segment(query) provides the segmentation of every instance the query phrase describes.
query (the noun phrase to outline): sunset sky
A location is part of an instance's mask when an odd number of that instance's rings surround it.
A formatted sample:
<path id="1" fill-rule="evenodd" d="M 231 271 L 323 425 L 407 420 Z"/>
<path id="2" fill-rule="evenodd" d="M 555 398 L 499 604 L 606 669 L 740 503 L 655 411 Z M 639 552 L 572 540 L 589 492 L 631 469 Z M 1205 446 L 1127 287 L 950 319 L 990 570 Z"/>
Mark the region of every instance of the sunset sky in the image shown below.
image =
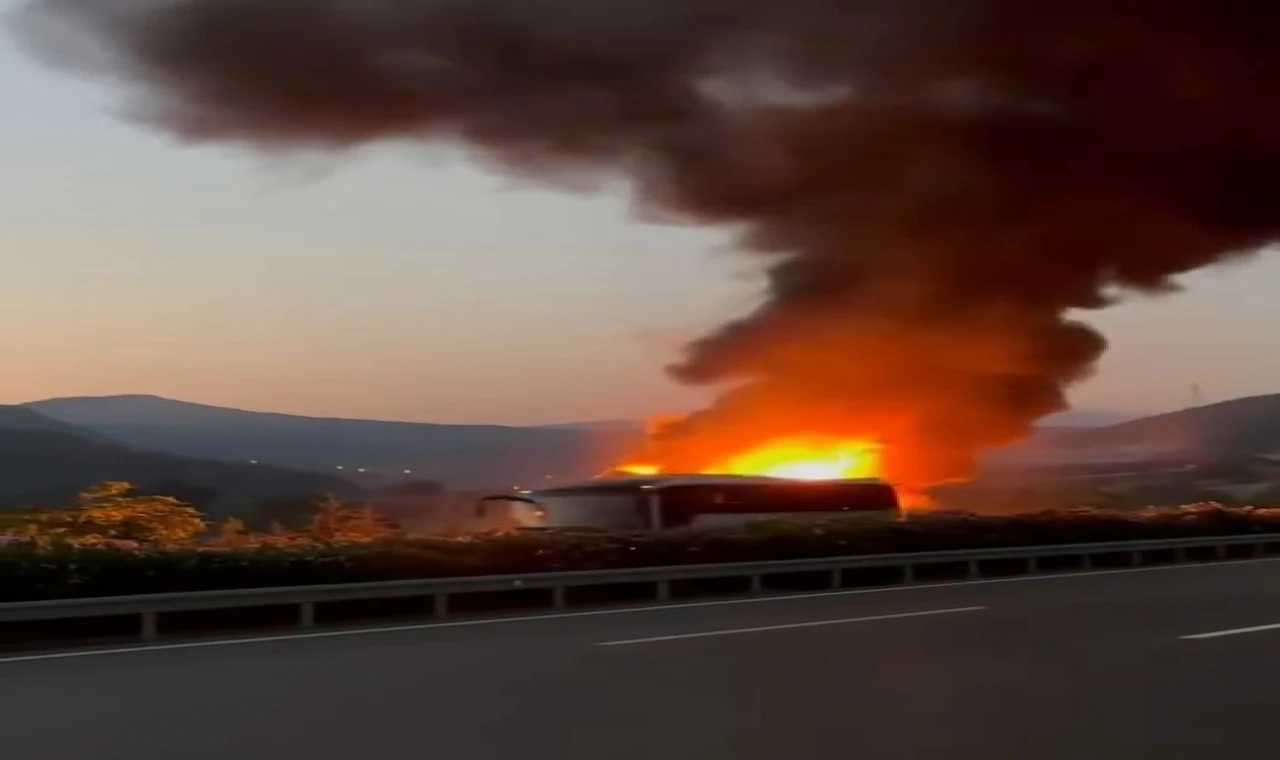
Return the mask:
<path id="1" fill-rule="evenodd" d="M 392 146 L 360 155 L 267 157 L 187 147 L 115 117 L 116 92 L 33 66 L 8 36 L 0 36 L 0 90 L 9 97 L 0 121 L 0 357 L 0 404 L 55 396 L 148 393 L 222 405 L 308 414 L 455 422 L 535 423 L 638 416 L 691 407 L 702 398 L 667 381 L 660 370 L 689 336 L 751 306 L 759 284 L 752 258 L 730 251 L 725 231 L 662 227 L 633 220 L 623 186 L 577 195 L 501 178 L 445 147 Z M 1182 406 L 1194 380 L 1210 400 L 1280 390 L 1280 332 L 1275 329 L 1280 256 L 1191 277 L 1187 294 L 1121 307 L 1093 319 L 1114 344 L 1097 377 L 1074 394 L 1081 406 L 1139 412 Z"/>

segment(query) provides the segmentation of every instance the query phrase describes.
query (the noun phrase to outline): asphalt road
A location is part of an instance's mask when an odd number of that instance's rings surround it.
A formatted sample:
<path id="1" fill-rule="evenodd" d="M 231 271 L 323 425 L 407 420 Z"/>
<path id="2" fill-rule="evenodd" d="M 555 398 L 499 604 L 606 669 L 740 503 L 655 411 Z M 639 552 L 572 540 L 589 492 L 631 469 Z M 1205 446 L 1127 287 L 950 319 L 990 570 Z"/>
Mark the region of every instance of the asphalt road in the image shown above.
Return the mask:
<path id="1" fill-rule="evenodd" d="M 0 659 L 0 757 L 20 760 L 374 760 L 407 758 L 549 760 L 953 760 L 1191 760 L 1280 756 L 1276 690 L 1280 687 L 1280 561 L 1261 561 L 785 598 L 405 630 L 91 654 Z"/>

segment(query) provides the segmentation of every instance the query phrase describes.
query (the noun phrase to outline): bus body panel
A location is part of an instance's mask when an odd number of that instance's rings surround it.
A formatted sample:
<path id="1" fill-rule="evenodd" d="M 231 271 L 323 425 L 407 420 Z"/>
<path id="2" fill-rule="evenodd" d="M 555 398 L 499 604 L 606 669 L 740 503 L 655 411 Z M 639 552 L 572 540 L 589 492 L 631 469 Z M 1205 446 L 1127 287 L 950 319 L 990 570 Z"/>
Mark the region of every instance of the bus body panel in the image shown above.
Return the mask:
<path id="1" fill-rule="evenodd" d="M 896 513 L 861 511 L 859 512 L 784 512 L 743 514 L 739 513 L 703 514 L 694 516 L 686 526 L 693 528 L 708 528 L 729 527 L 756 522 L 776 520 L 791 522 L 820 522 L 834 520 L 856 520 L 871 523 L 884 522 L 896 519 L 900 516 Z"/>
<path id="2" fill-rule="evenodd" d="M 723 526 L 770 519 L 805 521 L 856 518 L 881 521 L 898 519 L 902 514 L 896 492 L 890 484 L 877 480 L 796 481 L 780 479 L 727 476 L 603 480 L 481 500 L 480 514 L 507 522 L 511 528 L 531 529 L 656 530 L 685 527 Z"/>

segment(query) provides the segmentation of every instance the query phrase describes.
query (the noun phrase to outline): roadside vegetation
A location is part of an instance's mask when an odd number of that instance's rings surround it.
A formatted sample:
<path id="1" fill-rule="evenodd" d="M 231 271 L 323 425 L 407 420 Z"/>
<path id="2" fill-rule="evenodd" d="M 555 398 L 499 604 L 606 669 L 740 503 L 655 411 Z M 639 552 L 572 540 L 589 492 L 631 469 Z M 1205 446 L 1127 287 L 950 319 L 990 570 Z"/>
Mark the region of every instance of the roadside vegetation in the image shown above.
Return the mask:
<path id="1" fill-rule="evenodd" d="M 251 530 L 237 520 L 211 526 L 195 508 L 173 498 L 143 495 L 125 483 L 105 483 L 84 492 L 70 509 L 6 512 L 0 524 L 0 602 L 73 597 L 405 579 L 821 557 L 841 555 L 1280 532 L 1280 509 L 1229 508 L 1214 504 L 1129 512 L 1071 509 L 991 516 L 956 513 L 921 514 L 903 523 L 877 524 L 837 520 L 819 523 L 762 522 L 737 527 L 644 534 L 586 533 L 561 534 L 495 533 L 447 537 L 409 537 L 370 508 L 328 499 L 316 504 L 309 524 L 300 529 Z"/>

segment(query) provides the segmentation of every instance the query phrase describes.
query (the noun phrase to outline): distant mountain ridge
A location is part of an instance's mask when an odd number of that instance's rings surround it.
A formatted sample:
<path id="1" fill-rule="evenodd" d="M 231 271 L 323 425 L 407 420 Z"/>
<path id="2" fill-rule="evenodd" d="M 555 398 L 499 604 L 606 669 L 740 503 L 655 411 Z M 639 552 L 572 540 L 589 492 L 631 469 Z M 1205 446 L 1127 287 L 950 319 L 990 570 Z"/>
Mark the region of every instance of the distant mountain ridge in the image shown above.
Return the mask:
<path id="1" fill-rule="evenodd" d="M 314 417 L 226 408 L 144 395 L 66 398 L 34 402 L 19 409 L 45 416 L 47 424 L 61 425 L 138 449 L 233 463 L 251 461 L 333 475 L 370 487 L 409 479 L 438 480 L 455 489 L 507 487 L 581 479 L 604 470 L 642 440 L 644 423 L 626 420 L 585 421 L 542 426 L 465 425 Z M 1215 457 L 1280 452 L 1280 394 L 1235 400 L 1110 424 L 1095 424 L 1124 416 L 1107 411 L 1079 410 L 1049 418 L 1034 439 L 983 456 L 984 462 L 1002 465 L 1047 461 L 1133 460 L 1169 456 Z M 20 412 L 0 410 L 0 429 Z"/>
<path id="2" fill-rule="evenodd" d="M 1072 409 L 1052 415 L 1039 421 L 1038 428 L 1089 428 L 1109 426 L 1134 419 L 1138 415 L 1102 409 Z"/>
<path id="3" fill-rule="evenodd" d="M 237 464 L 136 449 L 113 441 L 108 435 L 46 416 L 25 406 L 0 406 L 0 506 L 30 506 L 65 505 L 74 494 L 95 483 L 108 480 L 127 481 L 144 488 L 165 484 L 197 488 L 208 492 L 217 504 L 243 503 L 259 499 L 325 493 L 354 493 L 354 485 L 336 476 L 261 465 Z"/>
<path id="4" fill-rule="evenodd" d="M 33 409 L 26 406 L 12 405 L 0 405 L 0 431 L 21 430 L 31 430 L 54 431 L 72 434 L 79 434 L 88 437 L 97 437 L 96 433 L 41 414 Z"/>
<path id="5" fill-rule="evenodd" d="M 586 421 L 570 423 L 560 423 L 548 425 L 539 425 L 535 427 L 555 429 L 588 430 L 614 430 L 643 431 L 646 427 L 645 423 L 636 420 L 617 419 L 613 420 Z"/>
<path id="6" fill-rule="evenodd" d="M 1229 400 L 1140 418 L 1105 427 L 1073 432 L 1065 441 L 1075 446 L 1175 446 L 1205 457 L 1225 457 L 1280 453 L 1280 394 L 1267 394 Z"/>
<path id="7" fill-rule="evenodd" d="M 597 473 L 634 445 L 643 431 L 637 426 L 586 423 L 541 427 L 442 424 L 315 417 L 233 409 L 144 395 L 62 398 L 29 403 L 28 408 L 65 423 L 81 426 L 139 448 L 234 462 L 251 460 L 320 472 L 340 472 L 363 480 L 412 477 L 438 480 L 456 488 L 526 485 L 551 480 L 579 479 Z"/>
<path id="8" fill-rule="evenodd" d="M 1148 416 L 1104 426 L 1061 429 L 1044 429 L 1034 438 L 999 451 L 989 452 L 983 459 L 989 464 L 997 466 L 1031 466 L 1048 463 L 1078 464 L 1115 462 L 1120 465 L 1150 462 L 1220 462 L 1258 456 L 1280 455 L 1280 393 L 1235 399 Z"/>

